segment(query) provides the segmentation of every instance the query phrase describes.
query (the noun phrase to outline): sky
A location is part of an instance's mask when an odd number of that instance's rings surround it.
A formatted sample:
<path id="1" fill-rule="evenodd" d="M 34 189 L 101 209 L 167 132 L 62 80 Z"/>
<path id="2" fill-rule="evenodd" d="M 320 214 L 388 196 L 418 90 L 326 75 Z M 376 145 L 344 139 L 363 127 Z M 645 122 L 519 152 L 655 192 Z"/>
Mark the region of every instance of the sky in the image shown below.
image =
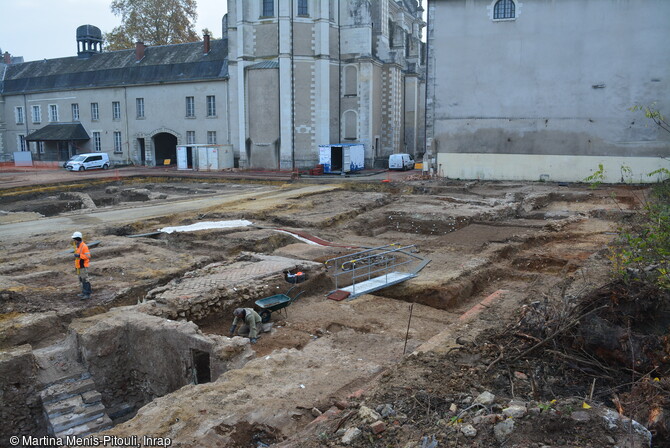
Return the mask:
<path id="1" fill-rule="evenodd" d="M 23 56 L 25 62 L 37 60 L 77 56 L 76 30 L 78 26 L 88 24 L 96 26 L 104 33 L 121 24 L 121 19 L 112 14 L 110 8 L 111 0 L 2 0 L 2 23 L 0 27 L 0 49 L 14 56 Z M 201 34 L 202 29 L 207 28 L 212 31 L 214 38 L 221 38 L 221 20 L 227 9 L 227 0 L 196 0 L 198 16 L 195 26 L 196 33 Z"/>

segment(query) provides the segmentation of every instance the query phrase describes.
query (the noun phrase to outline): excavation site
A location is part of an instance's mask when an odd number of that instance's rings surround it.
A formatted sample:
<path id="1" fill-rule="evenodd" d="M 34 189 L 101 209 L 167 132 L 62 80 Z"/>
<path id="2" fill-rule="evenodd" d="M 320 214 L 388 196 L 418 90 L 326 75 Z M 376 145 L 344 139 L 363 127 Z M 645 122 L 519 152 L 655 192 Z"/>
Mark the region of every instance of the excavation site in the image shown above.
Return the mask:
<path id="1" fill-rule="evenodd" d="M 375 177 L 277 180 L 140 176 L 18 186 L 0 190 L 0 446 L 43 446 L 55 440 L 78 447 L 76 440 L 103 441 L 108 446 L 250 447 L 577 447 L 662 447 L 670 443 L 670 303 L 666 289 L 617 277 L 614 249 L 654 195 L 649 186 L 457 181 L 413 175 L 389 180 Z M 80 232 L 90 251 L 90 299 L 83 299 L 74 263 L 73 232 Z M 262 318 L 258 335 L 231 334 L 235 309 L 252 309 Z"/>

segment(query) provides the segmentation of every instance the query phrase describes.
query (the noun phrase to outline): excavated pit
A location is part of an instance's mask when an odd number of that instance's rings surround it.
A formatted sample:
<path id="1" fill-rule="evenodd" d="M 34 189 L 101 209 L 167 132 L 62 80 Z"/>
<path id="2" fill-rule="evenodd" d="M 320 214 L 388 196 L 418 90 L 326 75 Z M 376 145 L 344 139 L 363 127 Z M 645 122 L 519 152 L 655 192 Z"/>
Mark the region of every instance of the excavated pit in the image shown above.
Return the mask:
<path id="1" fill-rule="evenodd" d="M 11 392 L 6 397 L 5 403 L 11 406 L 12 413 L 3 405 L 4 430 L 39 435 L 84 435 L 106 429 L 131 417 L 139 408 L 156 399 L 189 384 L 203 384 L 215 379 L 227 370 L 241 367 L 252 356 L 244 340 L 202 335 L 193 323 L 177 322 L 137 313 L 132 307 L 121 308 L 89 318 L 76 319 L 69 325 L 66 337 L 51 345 L 33 349 L 27 345 L 5 352 L 0 360 L 0 369 L 3 373 L 3 390 L 7 390 L 7 381 L 11 381 Z"/>
<path id="2" fill-rule="evenodd" d="M 26 326 L 57 329 L 43 338 L 17 337 L 7 346 L 16 347 L 18 340 L 36 345 L 33 349 L 15 348 L 9 359 L 4 351 L 0 369 L 9 372 L 16 368 L 25 370 L 26 383 L 2 385 L 17 390 L 2 416 L 7 422 L 34 420 L 33 430 L 45 432 L 49 422 L 42 420 L 36 371 L 27 367 L 31 356 L 44 357 L 55 338 L 75 334 L 73 359 L 89 374 L 111 421 L 121 422 L 142 411 L 126 425 L 114 428 L 110 433 L 123 434 L 143 428 L 162 429 L 161 418 L 151 409 L 162 409 L 166 419 L 209 422 L 203 440 L 218 443 L 222 440 L 241 446 L 276 443 L 305 427 L 314 418 L 313 407 L 324 413 L 332 404 L 331 397 L 345 397 L 403 358 L 404 344 L 410 353 L 458 320 L 459 316 L 497 290 L 504 288 L 525 291 L 556 286 L 562 277 L 578 275 L 583 264 L 612 237 L 606 219 L 608 198 L 594 199 L 592 192 L 535 192 L 524 185 L 505 185 L 502 193 L 473 184 L 459 187 L 413 187 L 408 195 L 401 189 L 360 192 L 346 189 L 317 194 L 284 196 L 280 202 L 261 207 L 260 200 L 251 200 L 248 211 L 239 206 L 208 209 L 196 214 L 154 217 L 147 220 L 106 227 L 97 233 L 104 242 L 94 250 L 96 283 L 102 297 L 105 290 L 120 290 L 83 311 L 69 311 Z M 432 260 L 416 279 L 345 303 L 325 300 L 324 294 L 333 289 L 332 279 L 320 267 L 324 260 L 364 247 L 395 243 L 420 245 L 421 255 Z M 2 270 L 3 312 L 14 313 L 30 292 L 69 305 L 65 292 L 73 274 L 59 267 L 68 259 L 54 255 L 42 261 L 41 272 L 16 262 L 21 253 L 33 257 L 58 247 L 57 243 L 27 242 L 13 250 Z M 241 339 L 227 339 L 233 308 L 254 306 L 255 300 L 289 290 L 281 272 L 298 269 L 308 271 L 309 280 L 298 286 L 306 292 L 282 313 L 274 313 L 272 333 L 261 336 L 251 363 L 250 346 Z M 86 193 L 96 207 L 111 207 L 134 201 L 157 202 L 177 197 L 247 190 L 245 186 L 188 187 L 176 185 L 113 185 Z M 168 225 L 179 225 L 211 219 L 254 219 L 256 227 L 127 238 Z M 267 227 L 292 226 L 347 247 L 311 246 Z M 259 389 L 265 407 L 236 403 L 235 399 L 249 400 Z M 408 302 L 415 303 L 410 329 L 406 336 L 409 313 Z M 32 288 L 31 280 L 47 280 L 53 284 Z M 635 204 L 634 199 L 620 199 L 626 211 Z M 595 201 L 604 211 L 596 217 L 591 208 Z M 136 306 L 108 311 L 111 306 L 130 305 L 141 302 Z M 52 281 L 53 273 L 62 273 L 62 279 Z M 188 431 L 186 422 L 174 431 Z M 35 300 L 33 310 L 45 304 Z"/>

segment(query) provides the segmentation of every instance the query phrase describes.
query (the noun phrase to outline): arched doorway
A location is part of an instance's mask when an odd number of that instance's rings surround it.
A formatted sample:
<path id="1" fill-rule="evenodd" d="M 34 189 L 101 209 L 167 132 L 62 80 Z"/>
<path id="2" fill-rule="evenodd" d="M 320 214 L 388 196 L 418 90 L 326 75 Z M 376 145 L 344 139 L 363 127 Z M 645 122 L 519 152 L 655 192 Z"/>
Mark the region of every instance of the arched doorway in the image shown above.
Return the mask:
<path id="1" fill-rule="evenodd" d="M 156 165 L 163 165 L 165 160 L 169 158 L 171 164 L 176 164 L 176 155 L 177 137 L 169 133 L 163 132 L 153 136 L 153 141 L 155 152 L 155 157 Z"/>

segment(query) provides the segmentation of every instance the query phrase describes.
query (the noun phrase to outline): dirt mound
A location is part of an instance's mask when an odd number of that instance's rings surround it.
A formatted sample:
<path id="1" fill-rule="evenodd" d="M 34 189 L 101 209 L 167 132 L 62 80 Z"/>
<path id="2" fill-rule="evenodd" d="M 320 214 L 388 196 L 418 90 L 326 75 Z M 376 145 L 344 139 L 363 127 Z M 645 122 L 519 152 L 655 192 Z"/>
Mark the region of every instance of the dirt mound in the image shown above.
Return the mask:
<path id="1" fill-rule="evenodd" d="M 297 446 L 405 446 L 513 446 L 534 447 L 559 445 L 596 447 L 611 446 L 667 446 L 670 410 L 670 356 L 667 329 L 670 294 L 645 285 L 613 283 L 579 298 L 564 297 L 560 302 L 537 301 L 524 306 L 515 320 L 504 328 L 490 329 L 473 340 L 457 338 L 459 345 L 445 353 L 429 352 L 413 356 L 384 374 L 363 400 L 350 404 L 349 410 L 325 421 Z M 374 411 L 369 419 L 365 409 Z"/>

